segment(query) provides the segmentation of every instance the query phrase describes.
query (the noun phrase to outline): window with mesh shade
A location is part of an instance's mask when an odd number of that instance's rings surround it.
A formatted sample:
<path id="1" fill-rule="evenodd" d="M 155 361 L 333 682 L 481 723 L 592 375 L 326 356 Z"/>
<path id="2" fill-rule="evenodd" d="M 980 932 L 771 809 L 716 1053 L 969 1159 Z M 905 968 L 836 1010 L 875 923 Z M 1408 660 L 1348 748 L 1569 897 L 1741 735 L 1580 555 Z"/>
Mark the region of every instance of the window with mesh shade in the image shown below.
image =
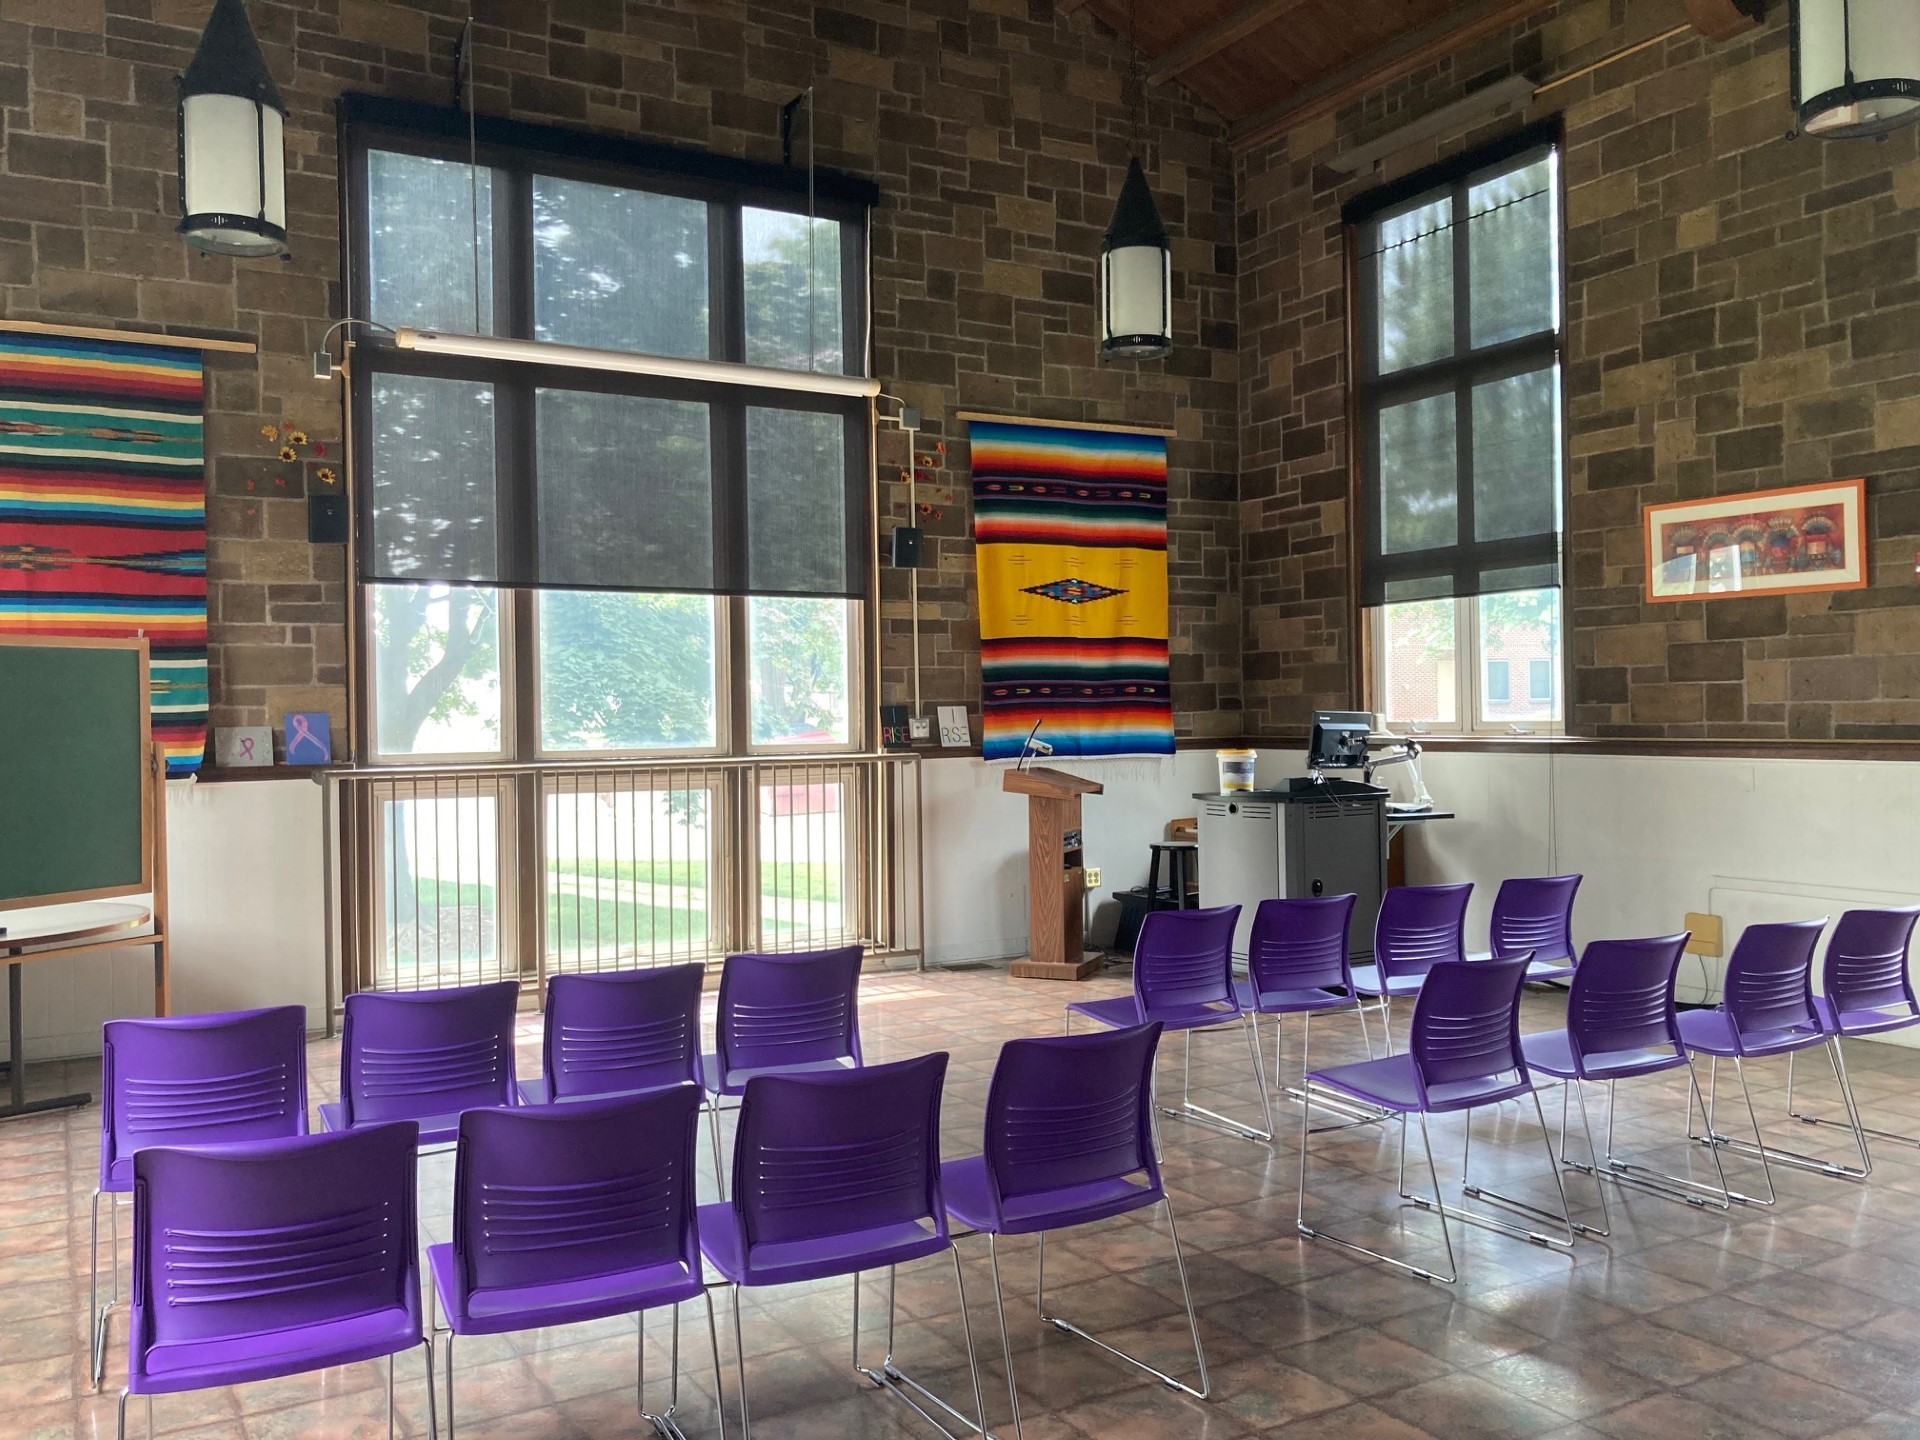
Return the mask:
<path id="1" fill-rule="evenodd" d="M 1559 584 L 1563 509 L 1560 376 L 1563 334 L 1557 125 L 1539 126 L 1359 198 L 1344 213 L 1355 232 L 1361 474 L 1360 599 L 1366 605 L 1472 596 Z"/>

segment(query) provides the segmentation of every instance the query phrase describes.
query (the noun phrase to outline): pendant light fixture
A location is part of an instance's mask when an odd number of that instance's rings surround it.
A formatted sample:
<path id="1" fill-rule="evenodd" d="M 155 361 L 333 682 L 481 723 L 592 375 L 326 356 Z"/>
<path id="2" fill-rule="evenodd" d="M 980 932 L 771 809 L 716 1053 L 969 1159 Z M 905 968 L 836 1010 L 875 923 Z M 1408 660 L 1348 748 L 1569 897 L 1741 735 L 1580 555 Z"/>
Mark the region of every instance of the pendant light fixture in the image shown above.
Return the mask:
<path id="1" fill-rule="evenodd" d="M 285 110 L 240 0 L 216 0 L 205 30 L 179 88 L 178 124 L 181 219 L 178 230 L 192 247 L 211 253 L 256 258 L 286 254 L 287 246 L 283 126 Z"/>
<path id="2" fill-rule="evenodd" d="M 1793 0 L 1791 14 L 1794 106 L 1801 133 L 1826 139 L 1878 136 L 1920 119 L 1920 5 L 1913 0 Z"/>
<path id="3" fill-rule="evenodd" d="M 1158 211 L 1142 165 L 1142 121 L 1146 105 L 1144 77 L 1140 71 L 1136 4 L 1130 13 L 1128 42 L 1135 46 L 1135 76 L 1140 105 L 1135 117 L 1133 152 L 1102 247 L 1100 266 L 1101 355 L 1105 359 L 1158 359 L 1171 351 L 1171 243 Z"/>

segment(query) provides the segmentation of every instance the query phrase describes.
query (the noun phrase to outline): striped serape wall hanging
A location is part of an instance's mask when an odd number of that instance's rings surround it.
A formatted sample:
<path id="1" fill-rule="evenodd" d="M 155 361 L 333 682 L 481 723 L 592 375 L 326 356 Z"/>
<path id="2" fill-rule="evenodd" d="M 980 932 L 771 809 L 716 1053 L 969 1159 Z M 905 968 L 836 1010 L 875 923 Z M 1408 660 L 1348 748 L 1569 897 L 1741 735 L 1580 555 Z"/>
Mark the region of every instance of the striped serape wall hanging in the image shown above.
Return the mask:
<path id="1" fill-rule="evenodd" d="M 208 700 L 202 362 L 197 350 L 31 334 L 0 334 L 0 633 L 148 639 L 151 659 L 152 735 L 165 748 L 170 776 L 192 774 L 203 760 Z"/>
<path id="2" fill-rule="evenodd" d="M 982 649 L 983 753 L 988 760 L 1017 758 L 1034 723 L 1056 757 L 1161 755 L 1174 752 L 1168 649 L 1167 442 L 1160 435 L 971 419 L 972 488 Z"/>

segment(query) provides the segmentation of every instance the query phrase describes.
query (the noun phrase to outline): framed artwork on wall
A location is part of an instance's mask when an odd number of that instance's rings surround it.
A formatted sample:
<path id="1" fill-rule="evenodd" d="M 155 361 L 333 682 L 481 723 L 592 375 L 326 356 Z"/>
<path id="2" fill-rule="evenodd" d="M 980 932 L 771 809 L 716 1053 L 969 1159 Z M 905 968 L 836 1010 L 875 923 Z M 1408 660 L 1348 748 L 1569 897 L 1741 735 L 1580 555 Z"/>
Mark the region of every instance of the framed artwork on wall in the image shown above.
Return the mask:
<path id="1" fill-rule="evenodd" d="M 1654 602 L 1741 595 L 1856 589 L 1867 586 L 1865 480 L 1855 479 L 1644 507 L 1647 600 Z"/>

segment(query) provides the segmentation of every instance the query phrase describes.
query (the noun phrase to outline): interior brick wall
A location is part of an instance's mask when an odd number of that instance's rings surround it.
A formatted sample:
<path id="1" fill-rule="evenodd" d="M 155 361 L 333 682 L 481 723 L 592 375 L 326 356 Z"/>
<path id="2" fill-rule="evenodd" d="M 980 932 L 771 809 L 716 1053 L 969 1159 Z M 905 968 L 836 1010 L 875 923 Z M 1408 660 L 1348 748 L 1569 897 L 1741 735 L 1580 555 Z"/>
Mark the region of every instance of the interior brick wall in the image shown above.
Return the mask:
<path id="1" fill-rule="evenodd" d="M 921 489 L 930 546 L 921 586 L 923 706 L 978 705 L 978 646 L 962 408 L 1170 427 L 1174 702 L 1184 734 L 1239 733 L 1238 306 L 1231 167 L 1222 123 L 1176 90 L 1154 92 L 1146 128 L 1149 174 L 1175 236 L 1176 354 L 1164 364 L 1100 367 L 1095 352 L 1096 254 L 1134 133 L 1130 53 L 1087 15 L 1064 17 L 1046 0 L 477 0 L 476 78 L 481 111 L 778 160 L 778 108 L 808 84 L 817 87 L 819 163 L 874 176 L 885 196 L 873 220 L 873 327 L 878 376 L 928 418 L 922 448 L 947 444 L 934 489 Z M 176 236 L 174 78 L 188 63 L 210 0 L 0 0 L 0 314 L 81 325 L 174 328 L 258 341 L 258 358 L 209 356 L 207 418 L 213 724 L 278 723 L 287 711 L 328 709 L 344 725 L 348 674 L 344 550 L 306 544 L 304 497 L 324 459 L 279 465 L 260 430 L 286 421 L 335 446 L 342 426 L 338 386 L 313 382 L 308 357 L 342 307 L 333 97 L 348 89 L 451 101 L 453 50 L 467 10 L 464 0 L 251 0 L 247 7 L 288 106 L 289 261 L 239 262 L 191 253 Z M 882 701 L 907 699 L 911 628 L 904 573 L 882 570 Z M 883 479 L 882 527 L 907 516 L 904 486 Z M 888 474 L 907 458 L 896 440 L 882 448 Z"/>
<path id="2" fill-rule="evenodd" d="M 1787 7 L 1777 4 L 1766 26 L 1724 43 L 1683 34 L 1538 96 L 1528 119 L 1564 110 L 1566 131 L 1571 730 L 1600 737 L 1767 739 L 1920 739 L 1920 254 L 1920 131 L 1908 127 L 1882 142 L 1789 140 Z M 1294 733 L 1313 707 L 1353 703 L 1354 622 L 1348 598 L 1347 294 L 1340 206 L 1354 195 L 1518 124 L 1507 116 L 1394 157 L 1385 172 L 1350 179 L 1325 162 L 1508 72 L 1563 76 L 1684 19 L 1677 5 L 1565 0 L 1558 6 L 1241 158 L 1238 175 L 1244 425 L 1241 482 L 1246 715 L 1250 734 Z M 1869 482 L 1870 587 L 1855 592 L 1645 603 L 1641 506 L 1858 475 Z"/>

